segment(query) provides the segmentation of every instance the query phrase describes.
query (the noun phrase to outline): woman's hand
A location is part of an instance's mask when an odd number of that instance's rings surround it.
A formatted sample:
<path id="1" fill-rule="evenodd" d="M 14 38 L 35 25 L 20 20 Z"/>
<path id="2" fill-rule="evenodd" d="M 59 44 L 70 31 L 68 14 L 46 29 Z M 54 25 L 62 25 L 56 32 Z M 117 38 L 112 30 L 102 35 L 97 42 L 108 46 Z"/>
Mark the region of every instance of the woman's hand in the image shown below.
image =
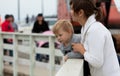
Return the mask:
<path id="1" fill-rule="evenodd" d="M 81 53 L 83 56 L 85 52 L 85 49 L 83 45 L 79 43 L 72 43 L 72 47 L 75 52 L 78 52 Z"/>

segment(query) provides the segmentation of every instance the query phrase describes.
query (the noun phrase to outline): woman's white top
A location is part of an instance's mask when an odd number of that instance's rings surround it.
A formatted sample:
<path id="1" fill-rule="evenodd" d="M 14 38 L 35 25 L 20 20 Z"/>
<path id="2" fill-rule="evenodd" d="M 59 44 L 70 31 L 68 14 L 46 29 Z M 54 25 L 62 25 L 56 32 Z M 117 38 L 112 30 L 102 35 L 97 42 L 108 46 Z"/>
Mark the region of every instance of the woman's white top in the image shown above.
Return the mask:
<path id="1" fill-rule="evenodd" d="M 89 64 L 91 75 L 92 76 L 120 76 L 120 68 L 117 57 L 113 42 L 111 35 L 111 34 L 108 29 L 104 27 L 104 25 L 99 22 L 96 21 L 95 16 L 96 15 L 93 15 L 89 17 L 85 25 L 82 27 L 81 32 L 81 44 L 82 42 L 84 46 L 86 51 L 84 54 L 84 57 L 85 59 Z"/>

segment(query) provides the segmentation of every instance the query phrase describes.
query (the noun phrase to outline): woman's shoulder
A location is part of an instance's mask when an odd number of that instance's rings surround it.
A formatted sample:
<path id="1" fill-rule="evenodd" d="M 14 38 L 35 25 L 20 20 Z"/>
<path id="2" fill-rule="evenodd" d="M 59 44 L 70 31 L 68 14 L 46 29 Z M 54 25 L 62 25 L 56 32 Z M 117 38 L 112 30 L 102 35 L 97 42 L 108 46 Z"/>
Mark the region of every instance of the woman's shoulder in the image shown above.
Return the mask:
<path id="1" fill-rule="evenodd" d="M 90 26 L 92 27 L 88 30 L 89 33 L 93 33 L 105 35 L 106 34 L 110 34 L 110 32 L 101 22 L 97 22 L 92 25 L 94 26 Z"/>

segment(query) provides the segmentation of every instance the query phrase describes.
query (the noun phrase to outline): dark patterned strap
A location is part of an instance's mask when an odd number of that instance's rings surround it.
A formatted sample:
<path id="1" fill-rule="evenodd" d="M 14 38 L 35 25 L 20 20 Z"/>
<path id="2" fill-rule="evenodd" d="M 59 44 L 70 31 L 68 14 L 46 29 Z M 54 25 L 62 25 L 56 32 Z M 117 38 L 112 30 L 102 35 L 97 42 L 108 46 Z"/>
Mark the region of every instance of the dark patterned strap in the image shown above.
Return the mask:
<path id="1" fill-rule="evenodd" d="M 83 67 L 84 71 L 84 76 L 90 76 L 90 69 L 87 61 L 84 60 L 84 69 Z"/>

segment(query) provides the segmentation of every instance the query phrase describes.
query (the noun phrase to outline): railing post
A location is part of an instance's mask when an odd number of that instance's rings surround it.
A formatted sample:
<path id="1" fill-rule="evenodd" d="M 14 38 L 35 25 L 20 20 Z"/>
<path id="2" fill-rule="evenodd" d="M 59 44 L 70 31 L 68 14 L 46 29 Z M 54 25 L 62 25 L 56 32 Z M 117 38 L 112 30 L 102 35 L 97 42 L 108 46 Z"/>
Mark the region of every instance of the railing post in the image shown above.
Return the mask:
<path id="1" fill-rule="evenodd" d="M 30 76 L 34 76 L 34 72 L 35 64 L 35 48 L 33 44 L 34 44 L 33 39 L 33 38 L 30 34 L 30 41 L 29 46 L 30 44 Z"/>
<path id="2" fill-rule="evenodd" d="M 12 51 L 13 51 L 13 60 L 14 58 L 13 63 L 13 74 L 14 76 L 18 76 L 18 72 L 17 74 L 18 70 L 17 67 L 18 69 L 18 62 L 17 64 L 18 60 L 18 51 L 17 44 L 18 46 L 17 39 L 17 38 L 15 34 L 13 34 L 13 47 L 14 47 Z"/>
<path id="3" fill-rule="evenodd" d="M 4 76 L 3 71 L 3 43 L 2 34 L 0 32 L 0 76 Z"/>
<path id="4" fill-rule="evenodd" d="M 50 76 L 54 76 L 55 72 L 55 47 L 54 46 L 55 38 L 51 36 L 49 36 L 49 43 L 50 55 Z"/>

